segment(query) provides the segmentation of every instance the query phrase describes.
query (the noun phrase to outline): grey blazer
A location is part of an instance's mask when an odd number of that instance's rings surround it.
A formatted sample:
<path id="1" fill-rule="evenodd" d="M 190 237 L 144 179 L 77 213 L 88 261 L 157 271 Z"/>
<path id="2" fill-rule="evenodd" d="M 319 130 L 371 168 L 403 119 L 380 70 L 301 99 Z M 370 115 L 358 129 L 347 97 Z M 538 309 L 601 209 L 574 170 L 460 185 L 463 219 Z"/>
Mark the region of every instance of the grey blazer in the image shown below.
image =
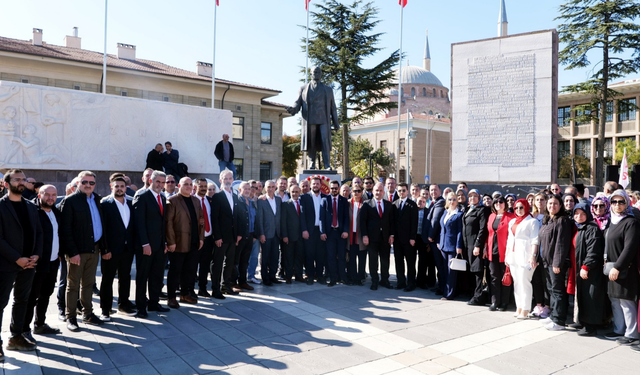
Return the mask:
<path id="1" fill-rule="evenodd" d="M 257 232 L 258 236 L 265 235 L 266 239 L 276 237 L 281 238 L 281 208 L 282 202 L 280 197 L 275 196 L 276 206 L 276 213 L 274 216 L 271 206 L 267 200 L 259 199 L 257 207 Z"/>

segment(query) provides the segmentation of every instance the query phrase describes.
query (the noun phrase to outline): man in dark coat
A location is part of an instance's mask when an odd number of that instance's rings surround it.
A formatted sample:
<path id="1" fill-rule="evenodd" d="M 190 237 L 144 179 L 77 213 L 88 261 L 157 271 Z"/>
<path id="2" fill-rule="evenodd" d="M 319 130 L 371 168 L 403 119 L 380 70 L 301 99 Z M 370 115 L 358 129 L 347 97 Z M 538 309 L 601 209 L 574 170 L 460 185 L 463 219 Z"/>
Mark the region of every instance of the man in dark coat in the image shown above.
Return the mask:
<path id="1" fill-rule="evenodd" d="M 482 205 L 480 194 L 477 189 L 471 189 L 468 194 L 468 206 L 463 216 L 463 224 L 462 233 L 463 245 L 466 250 L 466 257 L 469 263 L 470 273 L 475 276 L 475 288 L 473 297 L 468 302 L 469 305 L 484 305 L 487 301 L 482 299 L 483 282 L 482 282 L 486 265 L 486 260 L 483 256 L 483 251 L 487 238 L 488 232 L 487 223 L 490 213 L 490 208 Z"/>
<path id="2" fill-rule="evenodd" d="M 326 261 L 326 246 L 325 242 L 320 240 L 320 213 L 322 200 L 325 196 L 321 191 L 321 181 L 319 177 L 313 177 L 311 181 L 312 190 L 306 194 L 302 194 L 300 198 L 301 209 L 302 218 L 301 223 L 302 235 L 304 240 L 305 264 L 308 285 L 312 285 L 315 277 L 322 284 L 326 283 L 323 273 L 324 266 Z"/>
<path id="3" fill-rule="evenodd" d="M 362 209 L 360 225 L 362 236 L 363 244 L 368 247 L 369 257 L 369 268 L 372 281 L 371 290 L 377 290 L 379 285 L 391 289 L 392 287 L 389 280 L 390 247 L 394 244 L 395 222 L 394 208 L 391 202 L 384 200 L 384 188 L 383 184 L 379 182 L 374 186 L 374 198 L 366 201 Z M 378 262 L 380 262 L 380 266 L 381 280 L 378 274 Z"/>
<path id="4" fill-rule="evenodd" d="M 219 167 L 221 172 L 226 169 L 227 169 L 233 172 L 233 179 L 235 180 L 237 172 L 234 163 L 233 165 L 234 156 L 235 158 L 233 144 L 229 140 L 229 134 L 223 134 L 223 139 L 217 144 L 215 149 L 214 154 L 218 160 Z"/>
<path id="5" fill-rule="evenodd" d="M 416 286 L 416 265 L 417 251 L 415 246 L 417 237 L 418 215 L 418 209 L 416 203 L 409 198 L 409 193 L 407 183 L 400 183 L 397 188 L 396 192 L 400 197 L 393 203 L 395 210 L 395 227 L 394 250 L 394 256 L 397 279 L 398 281 L 396 289 L 403 289 L 409 292 L 414 290 Z M 406 278 L 404 264 L 406 259 Z"/>
<path id="6" fill-rule="evenodd" d="M 304 249 L 301 223 L 303 218 L 302 213 L 302 207 L 299 199 L 301 190 L 298 185 L 292 185 L 289 190 L 291 199 L 282 204 L 282 220 L 281 224 L 282 236 L 282 240 L 286 246 L 282 250 L 282 256 L 286 258 L 284 273 L 287 285 L 292 282 L 292 277 L 295 276 L 296 281 L 303 282 L 302 269 L 302 265 L 304 257 Z"/>
<path id="7" fill-rule="evenodd" d="M 445 200 L 441 195 L 440 187 L 436 184 L 432 184 L 429 188 L 429 192 L 432 202 L 428 209 L 427 218 L 431 224 L 431 228 L 427 238 L 435 263 L 437 269 L 438 285 L 435 289 L 436 295 L 443 295 L 446 285 L 446 279 L 441 276 L 446 274 L 446 268 L 447 266 L 441 252 L 437 250 L 437 245 L 439 242 L 441 230 L 440 220 L 445 211 Z"/>
<path id="8" fill-rule="evenodd" d="M 221 293 L 236 295 L 239 293 L 233 290 L 232 284 L 236 284 L 232 277 L 232 268 L 234 268 L 236 245 L 242 237 L 237 235 L 236 224 L 237 207 L 239 203 L 237 196 L 232 192 L 233 175 L 231 171 L 223 170 L 220 174 L 220 192 L 214 195 L 212 209 L 212 221 L 214 245 L 211 264 L 212 294 L 214 298 L 220 299 L 224 299 Z M 223 280 L 222 291 L 220 283 L 221 278 Z"/>
<path id="9" fill-rule="evenodd" d="M 184 174 L 179 166 L 179 152 L 177 149 L 173 149 L 171 142 L 167 141 L 165 144 L 166 151 L 162 155 L 164 160 L 163 164 L 166 175 L 173 175 L 178 180 L 184 176 Z"/>
<path id="10" fill-rule="evenodd" d="M 153 150 L 150 151 L 147 156 L 145 169 L 150 168 L 154 170 L 163 171 L 164 160 L 163 155 L 163 148 L 162 144 L 158 143 Z"/>
<path id="11" fill-rule="evenodd" d="M 330 182 L 330 187 L 331 195 L 322 198 L 320 228 L 321 240 L 326 242 L 327 254 L 327 268 L 330 278 L 329 287 L 335 286 L 338 281 L 347 282 L 346 265 L 346 245 L 349 234 L 349 218 L 348 203 L 347 199 L 339 195 L 340 182 L 334 180 Z"/>

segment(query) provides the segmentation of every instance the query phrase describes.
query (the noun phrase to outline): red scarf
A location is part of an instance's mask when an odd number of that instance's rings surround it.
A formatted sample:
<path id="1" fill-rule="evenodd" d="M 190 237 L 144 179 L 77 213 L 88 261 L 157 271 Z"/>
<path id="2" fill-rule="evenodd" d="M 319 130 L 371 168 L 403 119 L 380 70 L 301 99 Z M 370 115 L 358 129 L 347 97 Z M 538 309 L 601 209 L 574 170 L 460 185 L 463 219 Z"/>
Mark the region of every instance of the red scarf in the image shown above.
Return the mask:
<path id="1" fill-rule="evenodd" d="M 525 215 L 521 216 L 515 215 L 515 222 L 513 226 L 512 225 L 512 230 L 513 234 L 515 234 L 517 226 L 526 218 L 530 216 L 531 216 L 530 211 L 530 207 L 528 201 L 525 199 L 518 199 L 514 204 L 514 209 L 518 202 L 522 204 L 525 210 Z"/>

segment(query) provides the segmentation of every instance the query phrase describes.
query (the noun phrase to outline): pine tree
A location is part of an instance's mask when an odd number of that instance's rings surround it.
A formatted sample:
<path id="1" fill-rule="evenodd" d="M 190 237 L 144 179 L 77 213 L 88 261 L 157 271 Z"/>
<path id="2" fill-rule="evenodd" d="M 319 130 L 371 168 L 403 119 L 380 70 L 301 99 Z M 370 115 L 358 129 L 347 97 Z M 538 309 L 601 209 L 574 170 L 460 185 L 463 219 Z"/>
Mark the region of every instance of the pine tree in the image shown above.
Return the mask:
<path id="1" fill-rule="evenodd" d="M 393 68 L 398 60 L 398 52 L 396 51 L 379 63 L 371 68 L 364 67 L 364 60 L 369 58 L 381 50 L 377 45 L 382 34 L 372 32 L 380 21 L 376 17 L 378 10 L 371 2 L 363 4 L 361 0 L 354 0 L 351 5 L 344 5 L 336 0 L 327 0 L 322 4 L 316 4 L 317 13 L 312 11 L 313 23 L 310 27 L 309 56 L 313 63 L 323 70 L 323 81 L 339 93 L 338 116 L 342 131 L 342 156 L 343 180 L 349 177 L 349 123 L 360 123 L 376 114 L 397 106 L 397 104 L 383 101 L 393 84 Z"/>
<path id="2" fill-rule="evenodd" d="M 590 103 L 575 108 L 576 114 L 581 114 L 577 120 L 597 120 L 598 126 L 597 155 L 595 173 L 595 186 L 603 186 L 604 172 L 604 140 L 608 101 L 622 94 L 609 88 L 609 82 L 637 72 L 640 68 L 640 26 L 633 22 L 640 15 L 640 4 L 632 0 L 570 0 L 559 8 L 560 16 L 556 18 L 565 22 L 558 27 L 560 40 L 566 46 L 559 52 L 559 61 L 570 69 L 583 68 L 591 65 L 590 57 L 597 56 L 600 60 L 594 64 L 593 73 L 588 81 L 564 87 L 564 92 L 585 92 L 590 94 L 592 98 Z M 621 111 L 630 109 L 620 107 Z M 619 102 L 623 106 L 627 104 Z"/>

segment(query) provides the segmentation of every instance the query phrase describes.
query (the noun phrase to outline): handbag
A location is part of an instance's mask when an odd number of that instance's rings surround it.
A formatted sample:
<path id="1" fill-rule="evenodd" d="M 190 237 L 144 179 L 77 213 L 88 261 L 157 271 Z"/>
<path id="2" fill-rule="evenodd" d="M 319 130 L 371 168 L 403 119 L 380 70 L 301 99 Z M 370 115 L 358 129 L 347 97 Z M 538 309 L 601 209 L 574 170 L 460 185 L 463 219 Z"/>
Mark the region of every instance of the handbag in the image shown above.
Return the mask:
<path id="1" fill-rule="evenodd" d="M 449 263 L 449 268 L 452 270 L 461 271 L 463 272 L 467 270 L 467 261 L 461 258 L 461 254 L 457 254 L 456 257 L 451 259 Z M 460 258 L 457 257 L 460 256 Z"/>
<path id="2" fill-rule="evenodd" d="M 513 281 L 509 266 L 507 266 L 504 273 L 502 280 L 502 284 L 507 287 L 512 285 Z"/>

